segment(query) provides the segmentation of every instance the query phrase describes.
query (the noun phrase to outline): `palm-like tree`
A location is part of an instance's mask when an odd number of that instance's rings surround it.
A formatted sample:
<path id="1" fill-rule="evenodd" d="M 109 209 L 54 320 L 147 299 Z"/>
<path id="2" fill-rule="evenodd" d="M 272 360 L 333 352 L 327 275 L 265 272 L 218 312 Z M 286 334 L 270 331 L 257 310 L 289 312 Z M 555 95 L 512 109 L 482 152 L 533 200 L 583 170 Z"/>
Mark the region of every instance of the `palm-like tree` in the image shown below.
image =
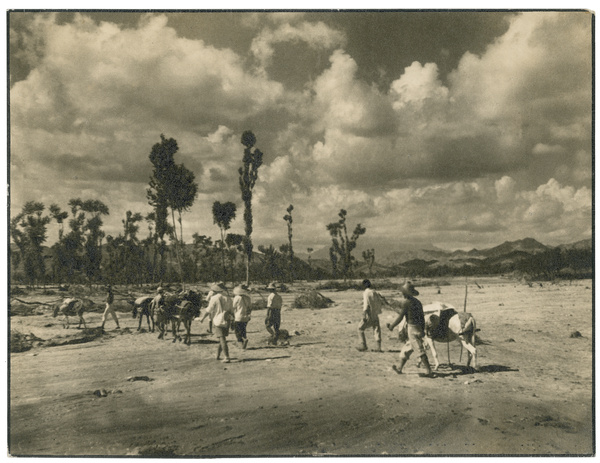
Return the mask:
<path id="1" fill-rule="evenodd" d="M 225 235 L 226 231 L 230 228 L 231 222 L 235 219 L 237 207 L 234 202 L 228 202 L 222 203 L 218 201 L 214 201 L 212 209 L 213 215 L 213 222 L 220 228 L 221 236 L 221 243 L 220 245 L 222 258 L 223 272 L 226 275 L 225 256 L 225 244 L 226 246 Z"/>

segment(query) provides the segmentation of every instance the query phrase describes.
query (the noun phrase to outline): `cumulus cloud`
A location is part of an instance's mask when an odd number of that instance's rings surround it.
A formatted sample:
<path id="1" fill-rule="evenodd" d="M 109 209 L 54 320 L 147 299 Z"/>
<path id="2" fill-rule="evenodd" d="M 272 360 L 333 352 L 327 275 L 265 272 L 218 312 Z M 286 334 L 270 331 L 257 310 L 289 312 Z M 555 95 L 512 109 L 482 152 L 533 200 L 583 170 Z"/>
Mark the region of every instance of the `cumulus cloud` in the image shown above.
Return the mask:
<path id="1" fill-rule="evenodd" d="M 335 47 L 342 46 L 345 42 L 345 37 L 342 32 L 332 29 L 322 22 L 308 22 L 304 21 L 297 24 L 289 24 L 289 19 L 298 18 L 294 15 L 290 16 L 285 15 L 273 14 L 269 18 L 276 18 L 280 24 L 277 28 L 273 29 L 269 27 L 265 28 L 261 32 L 252 42 L 250 49 L 252 53 L 259 63 L 259 68 L 266 69 L 271 63 L 272 58 L 274 54 L 274 45 L 281 43 L 296 43 L 300 42 L 305 44 L 312 49 L 330 49 Z"/>
<path id="2" fill-rule="evenodd" d="M 194 39 L 180 37 L 163 14 L 147 14 L 135 27 L 125 28 L 108 22 L 96 23 L 79 13 L 71 23 L 59 23 L 53 15 L 34 15 L 27 34 L 11 33 L 11 40 L 32 69 L 27 78 L 11 84 L 11 192 L 15 208 L 32 199 L 65 204 L 73 196 L 101 197 L 117 215 L 107 220 L 108 232 L 117 233 L 124 210 L 148 210 L 144 189 L 151 171 L 147 155 L 162 133 L 179 141 L 178 159 L 195 173 L 201 192 L 187 219 L 187 233 L 209 234 L 214 227 L 209 210 L 214 200 L 240 202 L 237 174 L 243 148 L 239 142 L 242 131 L 252 129 L 265 155 L 255 192 L 255 231 L 261 239 L 285 242 L 286 228 L 282 218 L 288 205 L 294 203 L 295 237 L 312 245 L 327 238 L 325 224 L 335 220 L 340 208 L 348 209 L 349 220 L 391 240 L 429 240 L 439 244 L 461 246 L 534 236 L 540 240 L 573 241 L 590 236 L 591 208 L 591 25 L 586 13 L 525 12 L 514 17 L 507 32 L 480 54 L 465 53 L 454 72 L 441 77 L 437 63 L 414 61 L 384 89 L 364 79 L 357 62 L 347 49 L 347 35 L 303 14 L 246 15 L 245 23 L 257 31 L 247 56 Z M 329 55 L 322 70 L 294 92 L 274 77 L 278 51 L 293 45 Z M 231 232 L 243 233 L 241 213 Z M 253 57 L 260 67 L 249 67 Z"/>

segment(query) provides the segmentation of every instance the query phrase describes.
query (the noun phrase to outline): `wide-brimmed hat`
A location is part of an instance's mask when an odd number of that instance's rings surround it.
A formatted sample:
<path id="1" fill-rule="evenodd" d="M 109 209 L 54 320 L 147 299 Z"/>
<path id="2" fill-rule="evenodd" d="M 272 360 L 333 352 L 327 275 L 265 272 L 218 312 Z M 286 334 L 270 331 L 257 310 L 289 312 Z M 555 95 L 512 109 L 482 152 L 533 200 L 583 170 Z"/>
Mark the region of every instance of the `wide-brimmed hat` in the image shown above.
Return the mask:
<path id="1" fill-rule="evenodd" d="M 157 290 L 157 292 L 164 292 L 164 289 L 162 287 L 158 287 Z"/>
<path id="2" fill-rule="evenodd" d="M 221 292 L 225 290 L 226 288 L 223 282 L 216 282 L 218 283 L 214 283 L 209 286 L 209 289 L 214 292 Z"/>
<path id="3" fill-rule="evenodd" d="M 406 295 L 415 296 L 419 295 L 419 293 L 415 288 L 412 282 L 408 281 L 401 287 L 401 292 Z"/>
<path id="4" fill-rule="evenodd" d="M 265 288 L 268 290 L 277 290 L 276 284 L 273 282 L 272 282 Z"/>
<path id="5" fill-rule="evenodd" d="M 237 285 L 233 290 L 233 294 L 236 295 L 246 295 L 250 293 L 249 288 L 245 285 Z"/>

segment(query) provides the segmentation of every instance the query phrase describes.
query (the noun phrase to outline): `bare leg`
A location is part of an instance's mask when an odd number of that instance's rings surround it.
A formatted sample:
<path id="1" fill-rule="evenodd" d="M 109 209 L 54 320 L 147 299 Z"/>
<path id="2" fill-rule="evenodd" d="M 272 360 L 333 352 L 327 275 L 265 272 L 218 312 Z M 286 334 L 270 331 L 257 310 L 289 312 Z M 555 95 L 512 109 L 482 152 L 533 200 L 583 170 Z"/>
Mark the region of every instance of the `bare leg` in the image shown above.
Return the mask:
<path id="1" fill-rule="evenodd" d="M 221 350 L 222 350 L 225 356 L 224 360 L 223 361 L 227 363 L 230 361 L 228 347 L 227 342 L 225 337 L 220 337 L 219 339 L 220 343 L 220 347 L 219 354 Z"/>

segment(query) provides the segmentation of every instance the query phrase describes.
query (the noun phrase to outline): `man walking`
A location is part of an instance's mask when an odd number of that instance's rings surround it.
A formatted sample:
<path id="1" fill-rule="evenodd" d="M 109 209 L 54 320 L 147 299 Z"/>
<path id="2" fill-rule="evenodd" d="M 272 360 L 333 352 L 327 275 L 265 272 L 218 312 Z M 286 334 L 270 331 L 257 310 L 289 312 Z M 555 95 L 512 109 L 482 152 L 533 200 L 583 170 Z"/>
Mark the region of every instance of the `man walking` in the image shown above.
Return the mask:
<path id="1" fill-rule="evenodd" d="M 119 321 L 115 311 L 112 307 L 114 300 L 114 295 L 112 289 L 112 287 L 109 283 L 106 287 L 107 292 L 106 301 L 106 306 L 102 318 L 101 330 L 104 332 L 104 328 L 108 313 L 110 313 L 116 324 L 116 328 L 120 330 Z"/>
<path id="2" fill-rule="evenodd" d="M 265 325 L 267 330 L 271 335 L 271 337 L 267 344 L 276 346 L 279 338 L 279 333 L 281 322 L 281 318 L 282 298 L 278 293 L 274 283 L 270 283 L 266 288 L 270 293 L 270 294 L 267 300 L 267 314 L 265 320 Z"/>
<path id="3" fill-rule="evenodd" d="M 221 352 L 225 357 L 222 361 L 225 363 L 230 363 L 230 359 L 228 347 L 226 339 L 229 333 L 230 324 L 234 317 L 232 299 L 226 294 L 222 293 L 227 289 L 223 283 L 218 283 L 210 286 L 210 290 L 214 293 L 210 300 L 206 311 L 212 320 L 214 332 L 219 341 L 216 359 L 221 360 Z"/>
<path id="4" fill-rule="evenodd" d="M 234 294 L 233 305 L 235 317 L 234 324 L 234 328 L 238 346 L 240 346 L 244 349 L 246 349 L 248 343 L 247 332 L 247 324 L 251 318 L 251 299 L 249 295 L 249 291 L 247 286 L 242 284 L 234 288 L 233 292 Z"/>
<path id="5" fill-rule="evenodd" d="M 420 355 L 421 363 L 425 369 L 425 373 L 420 373 L 419 376 L 432 377 L 432 371 L 423 344 L 425 321 L 422 303 L 415 297 L 420 294 L 408 280 L 401 289 L 404 299 L 401 303 L 399 315 L 392 325 L 387 325 L 391 331 L 406 316 L 408 340 L 402 348 L 400 354 L 400 362 L 399 366 L 393 365 L 393 369 L 400 374 L 413 351 Z"/>
<path id="6" fill-rule="evenodd" d="M 370 327 L 373 328 L 375 340 L 378 348 L 371 350 L 375 352 L 383 352 L 381 348 L 381 330 L 379 318 L 379 315 L 382 311 L 382 299 L 377 292 L 373 290 L 370 280 L 366 279 L 361 283 L 365 289 L 363 295 L 363 306 L 362 319 L 359 325 L 358 329 L 360 345 L 356 348 L 361 352 L 364 352 L 368 350 L 366 341 L 365 330 Z"/>

